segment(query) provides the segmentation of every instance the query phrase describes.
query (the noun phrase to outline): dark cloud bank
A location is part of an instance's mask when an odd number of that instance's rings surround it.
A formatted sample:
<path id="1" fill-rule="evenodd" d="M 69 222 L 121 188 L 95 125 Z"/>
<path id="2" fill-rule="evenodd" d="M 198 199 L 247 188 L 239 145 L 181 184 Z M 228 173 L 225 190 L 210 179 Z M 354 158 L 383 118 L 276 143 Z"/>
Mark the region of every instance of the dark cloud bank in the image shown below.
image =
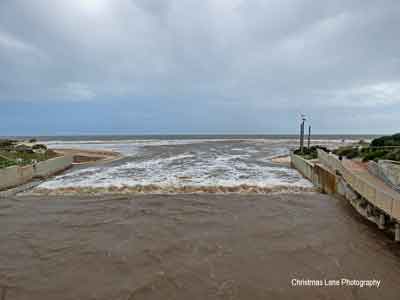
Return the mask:
<path id="1" fill-rule="evenodd" d="M 400 1 L 216 0 L 118 0 L 71 0 L 67 1 L 41 0 L 1 0 L 0 8 L 0 135 L 28 134 L 99 133 L 292 133 L 296 132 L 299 112 L 306 112 L 312 120 L 315 131 L 322 133 L 387 133 L 399 130 L 398 120 L 400 115 Z"/>

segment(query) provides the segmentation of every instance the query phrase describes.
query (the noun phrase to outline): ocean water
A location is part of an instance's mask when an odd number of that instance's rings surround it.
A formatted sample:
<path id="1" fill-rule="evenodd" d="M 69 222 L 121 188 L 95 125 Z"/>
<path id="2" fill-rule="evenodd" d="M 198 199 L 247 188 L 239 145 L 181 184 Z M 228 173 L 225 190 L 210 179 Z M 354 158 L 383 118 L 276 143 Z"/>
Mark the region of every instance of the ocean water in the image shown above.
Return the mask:
<path id="1" fill-rule="evenodd" d="M 273 162 L 272 158 L 287 154 L 298 146 L 298 141 L 295 137 L 287 136 L 266 137 L 260 136 L 168 136 L 163 138 L 157 137 L 126 137 L 122 138 L 108 137 L 81 137 L 44 139 L 50 148 L 63 148 L 100 149 L 118 151 L 125 156 L 120 160 L 104 165 L 75 168 L 59 176 L 54 177 L 38 186 L 37 190 L 62 190 L 77 191 L 83 189 L 88 189 L 106 191 L 161 192 L 265 192 L 277 189 L 294 190 L 311 188 L 310 182 L 305 179 L 295 170 L 287 166 Z M 312 144 L 325 145 L 329 147 L 336 147 L 344 143 L 354 142 L 359 137 L 320 137 L 312 140 Z"/>

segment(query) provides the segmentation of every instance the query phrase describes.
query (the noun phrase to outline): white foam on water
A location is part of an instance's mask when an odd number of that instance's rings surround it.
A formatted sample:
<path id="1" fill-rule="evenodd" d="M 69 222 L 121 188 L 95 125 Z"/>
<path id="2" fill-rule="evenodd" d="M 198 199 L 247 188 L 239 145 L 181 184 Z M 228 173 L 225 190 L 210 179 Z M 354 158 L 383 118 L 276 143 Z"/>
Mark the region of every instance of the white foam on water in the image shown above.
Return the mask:
<path id="1" fill-rule="evenodd" d="M 312 184 L 301 176 L 297 171 L 288 167 L 272 163 L 271 159 L 278 156 L 289 154 L 290 149 L 296 148 L 299 140 L 293 139 L 189 139 L 185 140 L 142 140 L 82 141 L 51 141 L 46 143 L 52 148 L 72 148 L 117 151 L 128 157 L 119 162 L 108 165 L 73 170 L 69 172 L 53 178 L 39 185 L 37 189 L 46 189 L 53 190 L 67 188 L 100 188 L 148 186 L 182 188 L 183 187 L 234 187 L 247 186 L 263 188 L 287 186 L 286 187 L 312 188 Z M 313 145 L 318 144 L 333 148 L 353 141 L 336 139 L 338 140 L 311 140 Z"/>
<path id="2" fill-rule="evenodd" d="M 264 165 L 246 162 L 245 159 L 249 158 L 250 154 L 219 155 L 212 159 L 200 158 L 193 154 L 187 153 L 164 158 L 156 158 L 140 161 L 130 161 L 117 166 L 98 167 L 76 170 L 66 174 L 58 176 L 53 179 L 43 183 L 38 188 L 50 189 L 67 188 L 100 188 L 145 185 L 172 186 L 178 187 L 189 186 L 226 186 L 230 187 L 244 185 L 264 187 L 287 185 L 302 187 L 311 187 L 310 183 L 294 170 L 289 168 Z"/>
<path id="3" fill-rule="evenodd" d="M 236 139 L 190 139 L 186 140 L 134 140 L 94 141 L 51 141 L 46 143 L 53 148 L 72 148 L 119 151 L 128 158 L 116 164 L 74 170 L 49 180 L 40 185 L 37 189 L 90 188 L 128 187 L 152 185 L 162 187 L 236 187 L 245 185 L 264 188 L 277 186 L 300 187 L 311 188 L 312 184 L 301 176 L 297 171 L 288 167 L 274 164 L 270 161 L 274 157 L 289 154 L 290 149 L 297 147 L 298 140 L 294 139 L 254 139 L 250 140 Z M 334 147 L 343 143 L 341 139 L 335 140 L 312 140 L 312 144 L 318 144 Z M 168 145 L 167 149 L 161 148 Z M 347 139 L 345 143 L 350 143 Z"/>

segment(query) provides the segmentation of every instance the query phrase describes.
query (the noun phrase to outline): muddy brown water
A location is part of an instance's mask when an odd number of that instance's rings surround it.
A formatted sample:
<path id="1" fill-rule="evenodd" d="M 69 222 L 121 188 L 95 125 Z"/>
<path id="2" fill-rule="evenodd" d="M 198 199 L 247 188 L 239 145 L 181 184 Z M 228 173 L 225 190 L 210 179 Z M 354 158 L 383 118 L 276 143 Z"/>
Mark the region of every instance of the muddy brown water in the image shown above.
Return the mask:
<path id="1" fill-rule="evenodd" d="M 29 196 L 0 199 L 0 299 L 58 300 L 95 299 L 113 300 L 152 299 L 370 299 L 399 299 L 400 285 L 400 266 L 399 247 L 384 234 L 357 215 L 345 201 L 316 193 L 255 195 L 146 195 L 70 196 Z M 361 280 L 372 279 L 382 280 L 380 288 L 334 287 L 291 287 L 291 279 L 338 279 L 342 277 Z"/>

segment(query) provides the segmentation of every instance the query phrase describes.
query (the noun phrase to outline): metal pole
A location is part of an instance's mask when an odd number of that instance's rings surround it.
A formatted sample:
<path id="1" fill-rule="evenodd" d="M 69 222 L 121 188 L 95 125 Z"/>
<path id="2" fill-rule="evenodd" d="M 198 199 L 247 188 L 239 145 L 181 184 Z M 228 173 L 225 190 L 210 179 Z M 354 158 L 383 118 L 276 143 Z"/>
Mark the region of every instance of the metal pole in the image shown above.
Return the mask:
<path id="1" fill-rule="evenodd" d="M 299 139 L 299 149 L 301 149 L 301 138 L 302 124 L 300 124 L 300 128 Z"/>
<path id="2" fill-rule="evenodd" d="M 305 124 L 306 118 L 304 114 L 301 114 L 302 121 L 300 129 L 300 152 L 303 153 L 304 149 L 304 132 L 305 126 L 304 128 Z"/>
<path id="3" fill-rule="evenodd" d="M 300 133 L 300 152 L 303 153 L 304 143 L 304 119 L 301 124 Z"/>
<path id="4" fill-rule="evenodd" d="M 308 149 L 310 149 L 310 145 L 311 133 L 311 125 L 309 125 L 308 130 Z"/>

